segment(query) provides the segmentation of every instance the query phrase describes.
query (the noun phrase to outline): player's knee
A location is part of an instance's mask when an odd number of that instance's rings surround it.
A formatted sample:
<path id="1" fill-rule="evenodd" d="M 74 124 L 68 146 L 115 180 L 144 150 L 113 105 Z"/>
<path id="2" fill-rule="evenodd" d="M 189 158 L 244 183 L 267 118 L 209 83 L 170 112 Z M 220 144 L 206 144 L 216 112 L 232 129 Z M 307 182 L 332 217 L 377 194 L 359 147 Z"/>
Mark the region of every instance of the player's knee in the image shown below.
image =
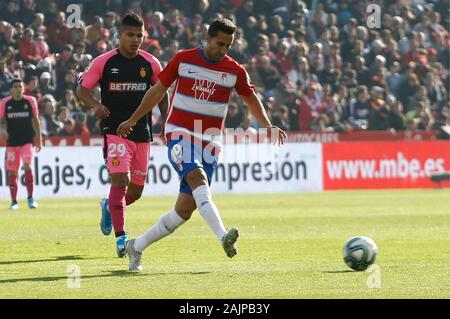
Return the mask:
<path id="1" fill-rule="evenodd" d="M 125 187 L 123 188 L 128 187 L 130 180 L 127 173 L 117 173 L 115 174 L 111 174 L 111 185 L 116 186 Z"/>
<path id="2" fill-rule="evenodd" d="M 137 192 L 139 193 L 135 193 L 133 196 L 134 201 L 136 201 L 140 199 L 142 195 L 142 192 Z"/>
<path id="3" fill-rule="evenodd" d="M 191 188 L 192 189 L 194 189 L 201 185 L 208 185 L 208 180 L 206 174 L 203 169 L 195 169 L 187 174 L 186 177 L 186 181 Z"/>
<path id="4" fill-rule="evenodd" d="M 187 221 L 188 220 L 191 218 L 193 212 L 195 211 L 196 207 L 195 205 L 192 205 L 185 203 L 182 205 L 177 205 L 175 206 L 175 210 L 180 217 Z"/>
<path id="5" fill-rule="evenodd" d="M 11 176 L 18 176 L 18 171 L 16 170 L 8 170 L 8 174 Z"/>

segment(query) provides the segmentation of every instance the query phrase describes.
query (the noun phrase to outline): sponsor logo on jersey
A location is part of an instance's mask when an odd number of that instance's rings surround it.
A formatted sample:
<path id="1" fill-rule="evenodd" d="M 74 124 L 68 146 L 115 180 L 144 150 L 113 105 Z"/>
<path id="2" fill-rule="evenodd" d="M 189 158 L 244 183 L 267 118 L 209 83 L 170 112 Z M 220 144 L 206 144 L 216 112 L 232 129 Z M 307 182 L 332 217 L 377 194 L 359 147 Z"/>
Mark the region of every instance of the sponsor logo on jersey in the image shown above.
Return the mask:
<path id="1" fill-rule="evenodd" d="M 142 82 L 138 83 L 128 82 L 109 82 L 109 91 L 118 92 L 145 92 L 147 89 L 147 84 Z"/>
<path id="2" fill-rule="evenodd" d="M 7 114 L 7 118 L 25 118 L 29 117 L 29 112 L 12 112 L 14 113 L 9 113 Z"/>
<path id="3" fill-rule="evenodd" d="M 192 89 L 194 92 L 195 99 L 200 100 L 204 100 L 208 101 L 212 94 L 214 94 L 215 90 L 216 82 L 204 80 L 196 78 L 193 86 Z"/>
<path id="4" fill-rule="evenodd" d="M 143 67 L 141 67 L 139 73 L 142 78 L 145 78 L 146 74 L 146 69 Z"/>
<path id="5" fill-rule="evenodd" d="M 111 74 L 118 74 L 119 73 L 119 69 L 117 68 L 112 68 L 111 70 Z"/>

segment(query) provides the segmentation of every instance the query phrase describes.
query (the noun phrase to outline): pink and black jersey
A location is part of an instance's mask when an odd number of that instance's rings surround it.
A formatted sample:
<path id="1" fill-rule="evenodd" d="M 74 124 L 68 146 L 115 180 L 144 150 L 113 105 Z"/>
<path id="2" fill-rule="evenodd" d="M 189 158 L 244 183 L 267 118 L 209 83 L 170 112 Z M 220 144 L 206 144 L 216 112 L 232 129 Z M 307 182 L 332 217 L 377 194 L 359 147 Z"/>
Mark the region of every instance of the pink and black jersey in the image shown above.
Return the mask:
<path id="1" fill-rule="evenodd" d="M 101 90 L 101 103 L 107 107 L 111 112 L 110 116 L 101 121 L 102 134 L 116 134 L 116 130 L 119 124 L 128 119 L 138 107 L 148 89 L 157 82 L 157 76 L 160 72 L 162 68 L 158 60 L 152 55 L 140 49 L 137 56 L 130 59 L 120 54 L 119 49 L 114 49 L 95 58 L 88 69 L 79 77 L 79 84 L 86 89 L 91 89 L 99 83 Z M 152 140 L 151 128 L 148 124 L 148 114 L 138 121 L 128 139 L 137 142 L 144 142 Z"/>
<path id="2" fill-rule="evenodd" d="M 212 63 L 207 60 L 201 48 L 197 48 L 182 51 L 175 55 L 158 77 L 164 86 L 168 87 L 176 80 L 175 87 L 165 128 L 166 134 L 177 132 L 186 133 L 208 142 L 216 142 L 219 146 L 229 101 L 234 88 L 239 95 L 248 96 L 253 93 L 253 86 L 244 67 L 229 56 L 225 56 L 220 62 Z"/>
<path id="3" fill-rule="evenodd" d="M 6 118 L 8 137 L 7 146 L 21 146 L 29 143 L 33 143 L 35 133 L 32 122 L 32 118 L 38 116 L 38 109 L 36 100 L 33 96 L 23 95 L 22 99 L 18 100 L 14 100 L 11 96 L 6 97 L 1 100 L 0 109 L 0 118 Z"/>

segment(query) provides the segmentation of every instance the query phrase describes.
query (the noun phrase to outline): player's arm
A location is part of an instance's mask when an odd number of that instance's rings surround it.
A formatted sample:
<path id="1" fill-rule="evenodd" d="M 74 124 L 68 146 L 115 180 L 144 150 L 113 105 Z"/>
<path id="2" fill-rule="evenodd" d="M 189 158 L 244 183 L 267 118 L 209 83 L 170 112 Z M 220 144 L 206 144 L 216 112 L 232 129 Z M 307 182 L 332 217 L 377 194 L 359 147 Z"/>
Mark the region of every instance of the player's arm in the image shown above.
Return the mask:
<path id="1" fill-rule="evenodd" d="M 159 109 L 161 114 L 161 130 L 160 132 L 162 136 L 164 135 L 165 125 L 166 120 L 168 111 L 169 100 L 169 96 L 167 92 L 166 92 L 165 96 L 162 99 L 158 104 Z"/>
<path id="2" fill-rule="evenodd" d="M 2 117 L 0 117 L 0 138 L 2 138 L 6 140 L 8 139 L 7 126 L 6 119 Z"/>
<path id="3" fill-rule="evenodd" d="M 42 148 L 43 145 L 42 140 L 41 127 L 39 117 L 36 115 L 35 114 L 32 118 L 32 122 L 37 138 L 36 152 L 39 152 Z"/>
<path id="4" fill-rule="evenodd" d="M 80 85 L 79 85 L 77 89 L 76 93 L 79 99 L 87 106 L 95 109 L 95 113 L 98 118 L 102 119 L 108 117 L 110 114 L 110 110 L 109 112 L 108 108 L 92 97 L 91 92 L 91 91 L 87 89 Z"/>
<path id="5" fill-rule="evenodd" d="M 136 110 L 127 121 L 121 123 L 117 129 L 117 135 L 124 137 L 130 134 L 133 129 L 132 127 L 135 126 L 139 119 L 141 119 L 144 115 L 148 113 L 162 100 L 164 96 L 167 96 L 167 88 L 159 81 L 147 91 L 142 100 L 139 106 Z"/>
<path id="6" fill-rule="evenodd" d="M 93 98 L 91 91 L 98 83 L 102 77 L 104 66 L 106 62 L 99 57 L 98 57 L 93 60 L 91 64 L 86 71 L 81 74 L 78 79 L 78 87 L 76 93 L 79 99 L 88 107 L 95 109 L 95 113 L 98 118 L 103 119 L 109 116 L 110 112 L 107 107 L 100 103 L 100 102 Z"/>
<path id="7" fill-rule="evenodd" d="M 270 138 L 274 137 L 273 143 L 284 144 L 287 137 L 286 133 L 282 130 L 276 126 L 272 125 L 266 113 L 263 105 L 261 101 L 255 93 L 256 92 L 252 92 L 252 94 L 248 96 L 241 96 L 245 104 L 249 110 L 252 115 L 255 116 L 259 123 L 265 128 L 269 129 Z"/>
<path id="8" fill-rule="evenodd" d="M 5 117 L 6 103 L 6 99 L 2 99 L 0 103 L 0 138 L 4 138 L 6 140 L 8 139 L 7 126 L 6 118 Z"/>

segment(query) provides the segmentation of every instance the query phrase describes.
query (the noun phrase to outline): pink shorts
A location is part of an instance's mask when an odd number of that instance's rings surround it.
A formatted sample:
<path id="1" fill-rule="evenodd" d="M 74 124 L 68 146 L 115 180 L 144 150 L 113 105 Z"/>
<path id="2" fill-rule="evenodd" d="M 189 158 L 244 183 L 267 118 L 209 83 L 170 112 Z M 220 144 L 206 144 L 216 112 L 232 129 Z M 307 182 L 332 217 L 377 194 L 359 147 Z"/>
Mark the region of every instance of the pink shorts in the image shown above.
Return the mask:
<path id="1" fill-rule="evenodd" d="M 136 185 L 143 186 L 145 183 L 147 174 L 150 155 L 150 143 L 146 142 L 136 142 L 117 136 L 118 135 L 107 134 L 103 141 L 104 156 L 107 167 L 110 174 L 115 173 L 126 173 L 130 172 L 130 182 Z"/>
<path id="2" fill-rule="evenodd" d="M 18 171 L 20 166 L 20 160 L 22 159 L 23 163 L 27 164 L 31 164 L 33 157 L 33 144 L 29 143 L 21 146 L 8 146 L 6 149 L 6 169 L 10 171 Z"/>

